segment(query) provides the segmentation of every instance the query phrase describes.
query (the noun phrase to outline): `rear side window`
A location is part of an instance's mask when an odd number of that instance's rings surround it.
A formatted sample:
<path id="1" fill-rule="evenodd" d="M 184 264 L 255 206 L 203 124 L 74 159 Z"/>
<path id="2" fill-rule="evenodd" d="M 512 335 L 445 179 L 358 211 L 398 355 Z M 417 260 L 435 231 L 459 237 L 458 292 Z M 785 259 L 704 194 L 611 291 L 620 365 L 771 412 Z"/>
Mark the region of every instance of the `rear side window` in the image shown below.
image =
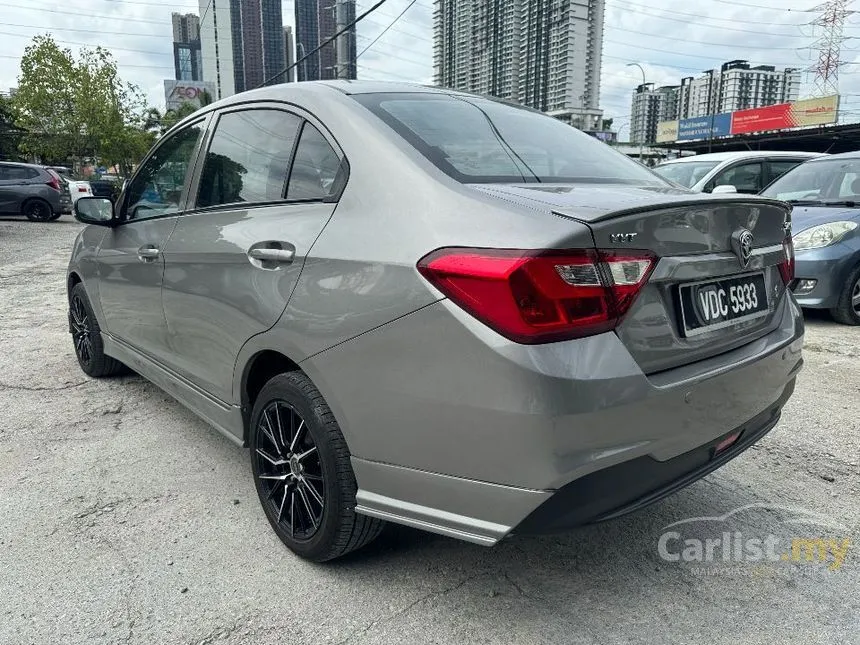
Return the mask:
<path id="1" fill-rule="evenodd" d="M 529 110 L 485 99 L 426 93 L 353 95 L 354 99 L 372 111 L 445 173 L 463 183 L 520 182 L 585 182 L 649 184 L 664 187 L 667 183 L 640 164 L 611 149 L 608 145 L 554 118 Z"/>
<path id="2" fill-rule="evenodd" d="M 289 180 L 287 198 L 293 200 L 322 200 L 337 193 L 345 176 L 345 169 L 342 165 L 340 157 L 317 129 L 309 123 L 305 123 L 297 149 Z"/>
<path id="3" fill-rule="evenodd" d="M 782 160 L 778 161 L 769 161 L 770 171 L 770 180 L 773 181 L 781 176 L 802 162 L 802 160 Z"/>
<path id="4" fill-rule="evenodd" d="M 20 181 L 38 178 L 40 174 L 38 170 L 31 168 L 16 166 L 4 166 L 0 168 L 0 180 L 15 181 Z"/>
<path id="5" fill-rule="evenodd" d="M 301 121 L 300 117 L 280 110 L 260 109 L 224 113 L 218 121 L 203 167 L 196 207 L 207 207 L 227 204 L 277 201 L 283 199 L 289 163 Z"/>

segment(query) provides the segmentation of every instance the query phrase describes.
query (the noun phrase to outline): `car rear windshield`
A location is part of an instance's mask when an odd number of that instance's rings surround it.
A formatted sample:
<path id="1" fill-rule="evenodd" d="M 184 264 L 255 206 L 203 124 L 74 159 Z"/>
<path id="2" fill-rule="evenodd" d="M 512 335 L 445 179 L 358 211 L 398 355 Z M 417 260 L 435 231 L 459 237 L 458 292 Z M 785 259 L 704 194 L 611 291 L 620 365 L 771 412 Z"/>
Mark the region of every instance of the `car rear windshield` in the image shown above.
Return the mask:
<path id="1" fill-rule="evenodd" d="M 691 188 L 703 178 L 714 168 L 718 165 L 719 161 L 689 161 L 663 164 L 653 168 L 656 173 L 669 180 L 686 187 Z"/>
<path id="2" fill-rule="evenodd" d="M 462 183 L 563 182 L 635 183 L 662 186 L 667 185 L 642 165 L 613 150 L 606 144 L 558 120 L 534 111 L 486 99 L 442 94 L 419 93 L 353 95 L 355 99 L 377 115 L 440 169 Z"/>

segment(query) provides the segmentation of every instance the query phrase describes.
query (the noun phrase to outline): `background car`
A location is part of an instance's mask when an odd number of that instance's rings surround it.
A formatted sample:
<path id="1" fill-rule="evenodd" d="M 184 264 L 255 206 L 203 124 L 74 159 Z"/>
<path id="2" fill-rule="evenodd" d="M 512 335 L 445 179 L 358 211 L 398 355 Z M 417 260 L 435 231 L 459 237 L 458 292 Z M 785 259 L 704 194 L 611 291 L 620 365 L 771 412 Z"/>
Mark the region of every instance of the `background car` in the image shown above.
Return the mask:
<path id="1" fill-rule="evenodd" d="M 121 182 L 117 179 L 103 179 L 91 180 L 89 182 L 93 195 L 99 197 L 104 197 L 109 199 L 114 202 L 118 196 L 121 186 Z"/>
<path id="2" fill-rule="evenodd" d="M 59 212 L 54 214 L 56 218 L 63 214 L 72 214 L 72 201 L 68 181 L 54 170 L 47 168 L 48 172 L 55 176 L 58 180 L 61 188 L 60 203 L 60 208 Z"/>
<path id="3" fill-rule="evenodd" d="M 23 215 L 32 221 L 49 221 L 59 216 L 61 212 L 61 197 L 62 187 L 58 175 L 41 166 L 30 164 L 7 162 L 0 162 L 0 214 Z"/>
<path id="4" fill-rule="evenodd" d="M 232 96 L 195 112 L 158 140 L 114 204 L 103 198 L 81 198 L 75 213 L 86 224 L 74 246 L 68 272 L 69 326 L 80 367 L 90 376 L 108 376 L 129 368 L 156 383 L 236 442 L 251 447 L 251 470 L 263 511 L 281 541 L 305 558 L 323 562 L 373 540 L 385 519 L 490 546 L 510 535 L 559 531 L 635 511 L 706 475 L 749 447 L 776 425 L 802 363 L 803 317 L 787 287 L 792 275 L 787 203 L 754 196 L 701 194 L 677 188 L 598 140 L 535 110 L 450 90 L 381 82 L 334 81 L 284 84 Z"/>
<path id="5" fill-rule="evenodd" d="M 701 154 L 667 161 L 653 168 L 656 173 L 673 182 L 698 192 L 712 192 L 717 186 L 732 186 L 737 193 L 756 194 L 777 178 L 795 166 L 809 159 L 821 156 L 821 153 L 772 151 L 742 151 Z"/>
<path id="6" fill-rule="evenodd" d="M 803 307 L 829 310 L 835 320 L 845 324 L 860 325 L 860 152 L 849 152 L 815 159 L 798 166 L 762 191 L 763 196 L 784 200 L 794 205 L 792 216 L 792 226 L 796 256 L 793 289 L 798 301 Z"/>
<path id="7" fill-rule="evenodd" d="M 89 196 L 93 196 L 93 192 L 90 183 L 87 181 L 73 179 L 71 171 L 68 167 L 60 166 L 50 166 L 49 168 L 57 173 L 65 179 L 68 185 L 70 195 L 72 202 L 72 206 L 80 197 Z"/>

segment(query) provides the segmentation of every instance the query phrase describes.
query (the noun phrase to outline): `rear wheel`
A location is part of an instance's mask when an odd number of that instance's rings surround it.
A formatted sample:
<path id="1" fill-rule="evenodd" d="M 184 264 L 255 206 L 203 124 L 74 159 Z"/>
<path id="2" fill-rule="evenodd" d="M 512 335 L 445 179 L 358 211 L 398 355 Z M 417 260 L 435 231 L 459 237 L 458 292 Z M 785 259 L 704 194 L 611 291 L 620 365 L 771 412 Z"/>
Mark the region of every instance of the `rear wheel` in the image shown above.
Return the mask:
<path id="1" fill-rule="evenodd" d="M 81 368 L 87 375 L 94 377 L 102 377 L 116 375 L 127 371 L 126 367 L 119 361 L 105 354 L 99 325 L 93 311 L 82 283 L 78 283 L 71 291 L 69 316 L 70 328 L 73 338 L 75 353 Z"/>
<path id="2" fill-rule="evenodd" d="M 48 221 L 54 221 L 60 218 L 62 214 L 61 212 L 56 212 L 52 214 Z"/>
<path id="3" fill-rule="evenodd" d="M 841 292 L 836 306 L 830 310 L 833 318 L 838 322 L 849 325 L 860 325 L 860 265 L 852 273 L 843 288 Z"/>
<path id="4" fill-rule="evenodd" d="M 355 513 L 357 487 L 346 443 L 329 407 L 312 382 L 302 372 L 290 372 L 273 377 L 262 389 L 254 405 L 251 421 L 250 445 L 252 470 L 257 491 L 268 520 L 278 536 L 293 552 L 307 559 L 322 562 L 339 557 L 368 543 L 379 535 L 384 522 Z"/>
<path id="5" fill-rule="evenodd" d="M 30 221 L 39 222 L 43 222 L 50 221 L 53 216 L 53 211 L 50 205 L 45 201 L 41 199 L 31 199 L 24 203 L 22 207 L 22 212 Z"/>

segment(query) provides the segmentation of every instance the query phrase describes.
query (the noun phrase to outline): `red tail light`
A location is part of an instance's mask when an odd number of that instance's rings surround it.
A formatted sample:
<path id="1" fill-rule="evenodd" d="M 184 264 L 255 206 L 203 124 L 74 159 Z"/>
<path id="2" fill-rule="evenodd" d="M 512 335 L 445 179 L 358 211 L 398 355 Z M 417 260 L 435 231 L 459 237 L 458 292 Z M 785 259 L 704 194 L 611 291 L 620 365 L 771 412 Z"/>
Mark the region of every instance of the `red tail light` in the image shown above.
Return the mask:
<path id="1" fill-rule="evenodd" d="M 783 243 L 783 248 L 785 257 L 779 265 L 779 270 L 785 285 L 789 285 L 794 278 L 795 268 L 795 257 L 792 236 L 789 234 L 785 239 Z"/>
<path id="2" fill-rule="evenodd" d="M 505 337 L 523 344 L 539 344 L 592 335 L 613 329 L 628 310 L 653 270 L 655 259 L 652 253 L 636 251 L 564 250 L 536 251 L 532 250 L 445 248 L 430 253 L 419 261 L 417 270 L 437 288 L 459 306 Z"/>
<path id="3" fill-rule="evenodd" d="M 62 190 L 61 189 L 59 179 L 59 177 L 54 171 L 48 170 L 48 173 L 50 177 L 50 181 L 46 182 L 48 186 L 49 186 L 58 191 Z"/>

